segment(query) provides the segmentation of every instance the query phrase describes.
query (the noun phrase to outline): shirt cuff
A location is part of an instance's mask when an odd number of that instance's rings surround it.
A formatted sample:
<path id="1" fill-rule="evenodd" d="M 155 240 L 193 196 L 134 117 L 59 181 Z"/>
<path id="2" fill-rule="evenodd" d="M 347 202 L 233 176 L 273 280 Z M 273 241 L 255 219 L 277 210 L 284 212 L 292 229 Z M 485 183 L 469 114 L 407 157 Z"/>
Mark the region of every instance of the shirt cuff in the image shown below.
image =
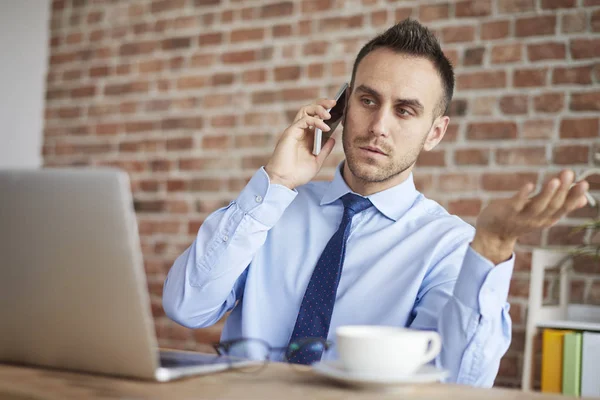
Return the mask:
<path id="1" fill-rule="evenodd" d="M 460 302 L 476 311 L 480 314 L 486 316 L 497 313 L 506 303 L 515 259 L 514 252 L 510 259 L 497 265 L 482 256 L 469 245 L 454 290 L 454 295 Z"/>
<path id="2" fill-rule="evenodd" d="M 298 193 L 296 190 L 292 190 L 282 185 L 275 184 L 271 184 L 269 177 L 262 166 L 253 176 L 235 201 L 242 210 L 264 225 L 271 227 L 277 222 L 285 210 L 295 198 Z"/>

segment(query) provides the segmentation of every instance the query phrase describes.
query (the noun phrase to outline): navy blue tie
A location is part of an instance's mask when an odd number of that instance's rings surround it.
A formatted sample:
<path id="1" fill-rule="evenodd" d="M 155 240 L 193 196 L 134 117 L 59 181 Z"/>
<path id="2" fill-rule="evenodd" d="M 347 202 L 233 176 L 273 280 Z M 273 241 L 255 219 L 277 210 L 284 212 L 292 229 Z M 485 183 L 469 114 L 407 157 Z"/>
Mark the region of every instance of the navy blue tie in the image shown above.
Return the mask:
<path id="1" fill-rule="evenodd" d="M 344 207 L 344 213 L 338 230 L 331 238 L 317 263 L 307 287 L 300 308 L 293 332 L 290 339 L 290 348 L 295 340 L 306 338 L 327 338 L 333 309 L 344 260 L 346 243 L 349 235 L 352 217 L 373 205 L 370 200 L 355 194 L 349 193 L 341 197 Z M 320 360 L 323 352 L 312 349 L 299 348 L 301 350 L 290 353 L 289 362 L 304 364 L 311 364 Z"/>

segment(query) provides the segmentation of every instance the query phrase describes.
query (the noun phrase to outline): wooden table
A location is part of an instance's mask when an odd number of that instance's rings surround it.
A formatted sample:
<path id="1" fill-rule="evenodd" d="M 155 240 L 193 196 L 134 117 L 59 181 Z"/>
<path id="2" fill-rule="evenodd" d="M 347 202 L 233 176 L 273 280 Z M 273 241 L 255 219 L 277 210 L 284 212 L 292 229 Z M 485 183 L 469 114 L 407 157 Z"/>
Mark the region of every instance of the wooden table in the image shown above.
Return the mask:
<path id="1" fill-rule="evenodd" d="M 289 365 L 273 363 L 254 375 L 230 371 L 165 383 L 155 383 L 37 368 L 21 367 L 0 364 L 0 399 L 21 400 L 56 399 L 226 399 L 283 399 L 287 400 L 306 399 L 431 399 L 492 400 L 565 399 L 560 396 L 535 393 L 527 393 L 510 389 L 478 389 L 465 386 L 439 383 L 404 387 L 399 390 L 385 392 L 337 385 L 313 373 L 309 368 L 299 371 L 292 369 Z"/>

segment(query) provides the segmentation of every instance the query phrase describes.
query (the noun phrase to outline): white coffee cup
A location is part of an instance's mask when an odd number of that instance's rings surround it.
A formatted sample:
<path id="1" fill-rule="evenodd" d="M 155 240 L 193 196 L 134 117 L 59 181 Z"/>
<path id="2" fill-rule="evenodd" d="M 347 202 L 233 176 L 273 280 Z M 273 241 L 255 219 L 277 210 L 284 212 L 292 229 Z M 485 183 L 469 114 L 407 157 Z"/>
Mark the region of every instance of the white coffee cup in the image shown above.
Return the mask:
<path id="1" fill-rule="evenodd" d="M 436 332 L 386 326 L 356 326 L 341 326 L 336 329 L 337 349 L 343 367 L 349 372 L 364 375 L 387 376 L 400 376 L 413 374 L 423 365 L 434 359 L 441 350 L 441 336 Z"/>

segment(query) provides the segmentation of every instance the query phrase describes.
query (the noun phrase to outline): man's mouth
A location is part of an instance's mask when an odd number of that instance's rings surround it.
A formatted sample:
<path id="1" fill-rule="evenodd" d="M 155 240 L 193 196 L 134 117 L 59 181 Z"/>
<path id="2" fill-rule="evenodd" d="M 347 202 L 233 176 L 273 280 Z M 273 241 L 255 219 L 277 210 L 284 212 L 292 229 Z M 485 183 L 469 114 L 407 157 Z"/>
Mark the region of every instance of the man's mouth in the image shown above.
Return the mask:
<path id="1" fill-rule="evenodd" d="M 384 151 L 377 147 L 373 146 L 361 146 L 360 149 L 370 154 L 375 155 L 380 155 L 387 156 L 387 155 Z"/>

